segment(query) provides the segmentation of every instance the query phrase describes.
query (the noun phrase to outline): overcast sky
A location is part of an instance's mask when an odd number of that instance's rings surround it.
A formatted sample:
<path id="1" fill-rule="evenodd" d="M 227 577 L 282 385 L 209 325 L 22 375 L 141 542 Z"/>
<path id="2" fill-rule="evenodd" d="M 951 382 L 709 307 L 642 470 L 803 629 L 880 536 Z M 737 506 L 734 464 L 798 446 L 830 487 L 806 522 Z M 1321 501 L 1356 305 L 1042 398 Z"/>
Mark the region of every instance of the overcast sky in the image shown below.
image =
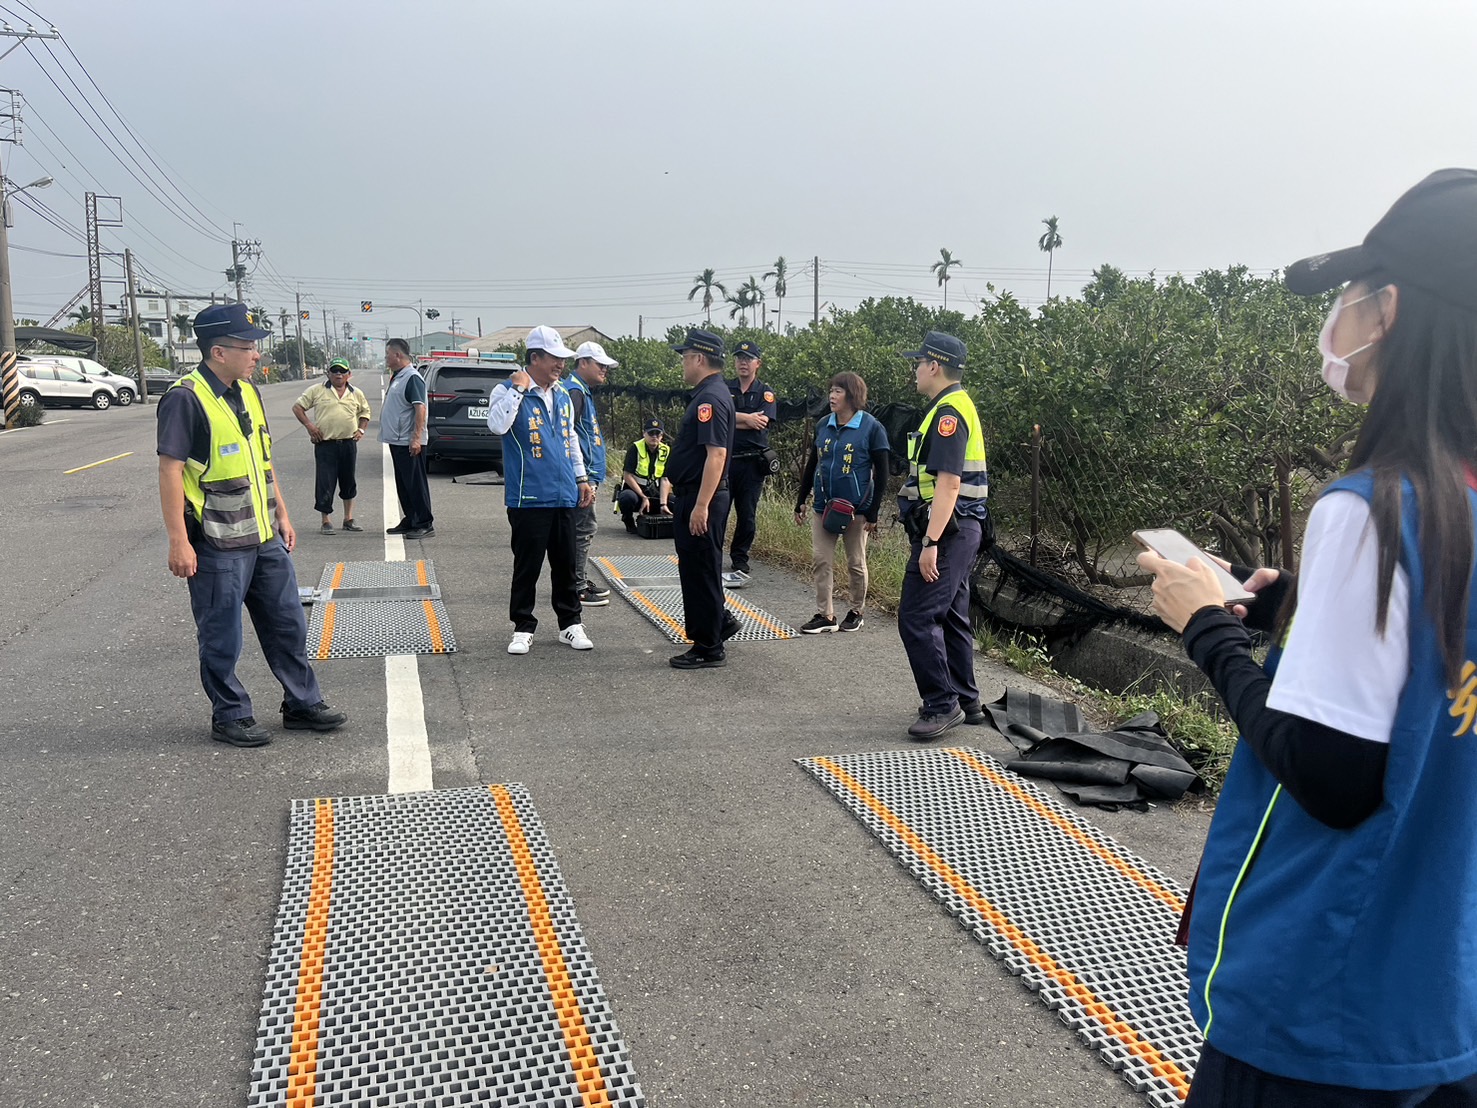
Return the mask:
<path id="1" fill-rule="evenodd" d="M 1477 164 L 1477 6 L 1462 0 L 1241 0 L 1234 4 L 1137 0 L 704 2 L 529 0 L 262 0 L 249 6 L 187 0 L 47 0 L 34 6 L 65 40 L 20 47 L 0 63 L 0 82 L 25 94 L 24 144 L 0 148 L 6 176 L 19 185 L 49 173 L 57 184 L 31 195 L 80 235 L 86 189 L 122 196 L 125 226 L 102 232 L 105 249 L 131 248 L 155 282 L 192 294 L 225 291 L 232 233 L 263 243 L 247 297 L 276 313 L 300 287 L 314 313 L 325 307 L 377 334 L 414 332 L 415 315 L 386 306 L 421 301 L 475 333 L 509 325 L 592 324 L 611 334 L 657 333 L 702 314 L 686 296 L 698 271 L 712 266 L 731 291 L 784 255 L 791 270 L 786 319 L 810 318 L 814 256 L 823 304 L 851 307 L 866 295 L 908 294 L 935 304 L 943 298 L 929 267 L 944 246 L 963 262 L 949 285 L 950 306 L 976 304 L 990 282 L 1034 305 L 1046 295 L 1046 257 L 1036 246 L 1045 216 L 1061 220 L 1052 291 L 1074 293 L 1095 266 L 1188 273 L 1240 263 L 1262 271 L 1359 240 L 1399 193 L 1435 167 Z M 86 284 L 86 262 L 81 244 L 17 202 L 11 234 L 16 315 L 46 318 Z M 3 0 L 13 27 L 27 22 L 22 4 Z M 108 109 L 104 95 L 143 143 L 145 154 Z M 87 105 L 98 108 L 122 141 L 115 143 Z"/>

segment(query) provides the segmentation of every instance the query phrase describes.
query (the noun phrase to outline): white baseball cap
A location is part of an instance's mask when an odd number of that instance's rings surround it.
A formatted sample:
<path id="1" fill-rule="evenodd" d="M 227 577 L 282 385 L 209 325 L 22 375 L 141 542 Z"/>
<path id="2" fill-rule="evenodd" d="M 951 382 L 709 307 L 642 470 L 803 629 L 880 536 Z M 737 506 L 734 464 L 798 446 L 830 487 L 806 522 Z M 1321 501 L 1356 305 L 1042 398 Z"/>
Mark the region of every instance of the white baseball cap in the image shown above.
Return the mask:
<path id="1" fill-rule="evenodd" d="M 576 359 L 593 358 L 600 366 L 613 367 L 620 365 L 618 361 L 609 357 L 601 344 L 592 341 L 588 341 L 581 344 L 574 355 Z"/>
<path id="2" fill-rule="evenodd" d="M 568 349 L 563 343 L 560 334 L 554 329 L 546 325 L 541 325 L 534 328 L 527 337 L 525 345 L 528 350 L 540 349 L 558 358 L 567 358 L 575 356 L 574 352 Z"/>

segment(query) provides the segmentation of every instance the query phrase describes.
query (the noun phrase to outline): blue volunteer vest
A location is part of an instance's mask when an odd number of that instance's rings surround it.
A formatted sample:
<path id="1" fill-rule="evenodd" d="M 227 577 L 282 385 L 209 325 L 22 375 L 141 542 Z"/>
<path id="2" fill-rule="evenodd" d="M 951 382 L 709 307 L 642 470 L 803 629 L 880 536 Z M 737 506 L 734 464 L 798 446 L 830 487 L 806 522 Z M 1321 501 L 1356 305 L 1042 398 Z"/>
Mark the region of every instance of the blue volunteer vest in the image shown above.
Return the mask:
<path id="1" fill-rule="evenodd" d="M 577 435 L 571 399 L 567 391 L 557 383 L 553 386 L 555 414 L 552 422 L 545 402 L 531 391 L 522 398 L 512 426 L 503 436 L 503 457 L 506 506 L 512 508 L 572 508 L 578 504 L 578 488 L 570 443 Z"/>
<path id="2" fill-rule="evenodd" d="M 571 390 L 578 390 L 584 394 L 583 409 L 576 426 L 587 474 L 592 483 L 601 484 L 606 478 L 606 450 L 596 416 L 593 394 L 586 383 L 576 374 L 570 374 L 566 386 Z"/>
<path id="3" fill-rule="evenodd" d="M 1189 943 L 1190 1008 L 1209 1042 L 1228 1055 L 1277 1075 L 1324 1084 L 1391 1090 L 1451 1082 L 1477 1073 L 1477 711 L 1477 664 L 1465 662 L 1460 688 L 1448 691 L 1434 626 L 1428 617 L 1418 542 L 1419 516 L 1409 483 L 1404 486 L 1400 562 L 1410 581 L 1410 669 L 1392 729 L 1382 804 L 1371 817 L 1352 830 L 1331 830 L 1305 813 L 1245 746 L 1236 749 L 1209 834 L 1195 893 Z M 1474 583 L 1467 621 L 1466 658 L 1477 658 L 1477 588 Z M 1366 471 L 1330 485 L 1372 499 L 1373 479 Z M 1274 674 L 1280 652 L 1273 651 L 1266 668 Z"/>

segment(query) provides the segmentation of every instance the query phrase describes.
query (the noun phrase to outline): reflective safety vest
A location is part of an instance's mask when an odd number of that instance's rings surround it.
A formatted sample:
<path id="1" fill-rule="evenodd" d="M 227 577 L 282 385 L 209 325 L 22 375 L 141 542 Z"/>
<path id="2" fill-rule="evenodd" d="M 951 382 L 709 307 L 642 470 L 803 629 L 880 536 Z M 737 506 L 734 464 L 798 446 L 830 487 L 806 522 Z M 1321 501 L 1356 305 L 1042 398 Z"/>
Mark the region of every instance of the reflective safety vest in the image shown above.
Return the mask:
<path id="1" fill-rule="evenodd" d="M 663 478 L 668 458 L 672 447 L 666 442 L 659 443 L 653 472 L 653 460 L 648 452 L 647 445 L 644 438 L 635 443 L 637 466 L 635 474 L 643 483 L 657 481 Z"/>
<path id="2" fill-rule="evenodd" d="M 987 460 L 982 425 L 971 397 L 962 388 L 939 395 L 926 415 L 918 431 L 910 435 L 908 445 L 909 479 L 899 494 L 903 500 L 931 503 L 934 498 L 936 480 L 934 474 L 919 464 L 919 456 L 924 442 L 937 417 L 940 408 L 946 406 L 954 408 L 964 421 L 968 435 L 959 494 L 959 504 L 985 501 L 988 496 Z"/>
<path id="3" fill-rule="evenodd" d="M 204 540 L 217 549 L 243 549 L 258 546 L 273 539 L 276 491 L 270 463 L 271 445 L 264 411 L 255 388 L 243 381 L 240 388 L 250 429 L 247 433 L 238 414 L 196 370 L 169 387 L 192 389 L 207 418 L 210 434 L 210 458 L 205 464 L 192 457 L 184 462 L 183 481 L 188 512 L 199 524 Z"/>

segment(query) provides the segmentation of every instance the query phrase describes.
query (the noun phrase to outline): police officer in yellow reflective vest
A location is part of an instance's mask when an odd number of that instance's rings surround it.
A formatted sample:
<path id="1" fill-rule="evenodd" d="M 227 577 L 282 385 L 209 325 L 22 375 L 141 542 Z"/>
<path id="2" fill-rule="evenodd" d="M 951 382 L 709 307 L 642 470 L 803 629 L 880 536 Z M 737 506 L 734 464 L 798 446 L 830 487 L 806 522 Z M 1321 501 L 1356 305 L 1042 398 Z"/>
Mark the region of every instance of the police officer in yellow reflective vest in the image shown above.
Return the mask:
<path id="1" fill-rule="evenodd" d="M 910 738 L 929 741 L 962 722 L 981 723 L 985 720 L 974 672 L 974 640 L 970 618 L 970 576 L 988 524 L 986 453 L 981 424 L 973 401 L 960 385 L 966 356 L 965 343 L 950 335 L 930 330 L 920 350 L 903 355 L 916 361 L 914 384 L 930 405 L 917 431 L 908 437 L 909 476 L 899 496 L 900 517 L 913 543 L 898 610 L 899 631 L 922 702 L 916 721 L 908 728 Z"/>
<path id="2" fill-rule="evenodd" d="M 643 438 L 632 444 L 626 452 L 623 468 L 623 487 L 618 492 L 618 509 L 629 533 L 637 533 L 634 515 L 656 513 L 670 515 L 670 482 L 664 477 L 671 446 L 663 440 L 664 429 L 660 420 L 653 418 L 646 422 Z"/>
<path id="3" fill-rule="evenodd" d="M 290 555 L 296 538 L 272 462 L 271 438 L 260 396 L 249 381 L 260 359 L 255 343 L 268 334 L 252 324 L 242 303 L 207 307 L 196 316 L 194 330 L 204 361 L 162 395 L 156 414 L 161 506 L 169 542 L 168 567 L 175 576 L 187 579 L 196 624 L 202 685 L 212 704 L 212 739 L 242 748 L 269 744 L 270 732 L 256 721 L 251 700 L 235 673 L 243 641 L 242 608 L 248 609 L 268 664 L 283 687 L 282 715 L 284 728 L 331 731 L 345 723 L 347 716 L 326 704 L 306 656 L 306 622 Z"/>

